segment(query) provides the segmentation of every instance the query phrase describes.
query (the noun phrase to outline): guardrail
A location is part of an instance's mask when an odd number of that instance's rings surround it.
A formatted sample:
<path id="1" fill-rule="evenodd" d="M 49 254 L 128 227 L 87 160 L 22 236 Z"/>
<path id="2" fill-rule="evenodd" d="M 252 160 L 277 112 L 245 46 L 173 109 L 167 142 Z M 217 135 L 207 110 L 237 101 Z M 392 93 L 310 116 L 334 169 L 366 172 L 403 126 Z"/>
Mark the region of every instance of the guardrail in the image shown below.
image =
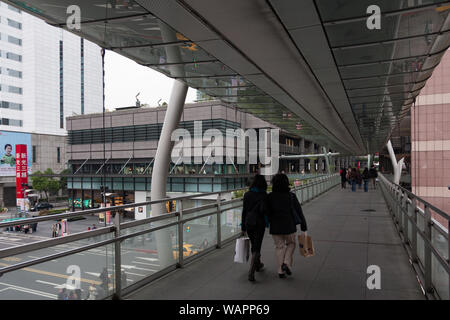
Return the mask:
<path id="1" fill-rule="evenodd" d="M 16 262 L 12 264 L 0 262 L 0 282 L 9 284 L 20 291 L 26 291 L 19 281 L 26 281 L 25 285 L 30 285 L 32 281 L 54 286 L 55 289 L 82 289 L 88 291 L 90 299 L 119 298 L 205 254 L 239 237 L 241 233 L 242 198 L 223 201 L 221 196 L 230 191 L 169 198 L 178 200 L 178 211 L 145 219 L 121 223 L 119 214 L 115 214 L 114 225 L 104 227 L 59 238 L 55 238 L 0 250 L 0 261 Z M 307 202 L 340 183 L 339 174 L 316 178 L 311 182 L 293 189 L 301 203 Z M 26 219 L 22 223 L 33 223 L 58 218 L 64 218 L 108 211 L 114 212 L 122 209 L 164 202 L 168 199 L 68 213 L 57 215 Z M 216 200 L 212 203 L 197 207 L 186 208 L 190 201 L 206 195 L 217 195 Z M 29 275 L 37 274 L 44 277 L 51 276 L 64 279 L 64 283 L 58 285 Z M 59 298 L 56 294 L 30 289 L 30 292 L 49 299 Z M 9 226 L 14 223 L 0 223 L 0 228 Z M 128 279 L 129 276 L 137 277 L 136 280 Z M 95 279 L 87 279 L 88 274 Z"/>
<path id="2" fill-rule="evenodd" d="M 449 236 L 448 232 L 450 219 L 449 215 L 431 204 L 398 185 L 393 183 L 381 174 L 379 174 L 379 179 L 382 192 L 405 247 L 406 248 L 424 290 L 428 297 L 443 299 L 449 299 L 450 285 L 450 272 L 449 259 L 450 253 Z M 440 223 L 438 219 L 447 223 L 447 228 Z"/>

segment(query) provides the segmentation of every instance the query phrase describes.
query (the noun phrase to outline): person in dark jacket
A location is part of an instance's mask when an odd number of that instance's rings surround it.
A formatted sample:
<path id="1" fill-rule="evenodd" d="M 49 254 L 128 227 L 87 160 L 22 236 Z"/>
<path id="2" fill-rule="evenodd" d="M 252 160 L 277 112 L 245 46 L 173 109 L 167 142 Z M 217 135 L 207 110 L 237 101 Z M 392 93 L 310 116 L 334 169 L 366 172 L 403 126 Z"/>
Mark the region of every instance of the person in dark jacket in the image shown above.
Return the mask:
<path id="1" fill-rule="evenodd" d="M 371 169 L 369 171 L 369 176 L 373 183 L 373 186 L 375 190 L 376 188 L 376 179 L 378 176 L 377 169 L 376 171 L 375 165 L 372 165 Z"/>
<path id="2" fill-rule="evenodd" d="M 359 168 L 356 168 L 356 181 L 358 185 L 358 189 L 361 189 L 363 180 L 362 177 L 361 173 Z"/>
<path id="3" fill-rule="evenodd" d="M 352 192 L 355 192 L 356 190 L 357 177 L 357 173 L 356 168 L 352 168 L 351 170 L 350 177 L 351 183 L 352 189 L 351 187 Z"/>
<path id="4" fill-rule="evenodd" d="M 347 173 L 347 172 L 345 168 L 344 168 L 340 170 L 341 182 L 341 188 L 344 189 L 346 188 L 346 184 L 347 178 L 346 179 Z"/>
<path id="5" fill-rule="evenodd" d="M 362 174 L 362 178 L 364 182 L 364 192 L 368 192 L 368 187 L 370 175 L 369 176 L 369 171 L 367 167 L 366 166 Z"/>
<path id="6" fill-rule="evenodd" d="M 290 192 L 288 176 L 281 174 L 276 174 L 272 180 L 272 192 L 268 195 L 264 204 L 264 211 L 268 218 L 270 226 L 270 233 L 272 236 L 276 247 L 277 263 L 277 271 L 280 278 L 285 278 L 286 274 L 291 276 L 291 269 L 293 262 L 293 255 L 295 250 L 296 240 L 296 225 L 300 223 L 302 232 L 307 231 L 307 225 L 299 202 L 295 194 Z"/>
<path id="7" fill-rule="evenodd" d="M 261 253 L 260 253 L 266 225 L 264 214 L 262 210 L 262 205 L 267 195 L 266 193 L 267 189 L 267 183 L 263 175 L 256 174 L 250 186 L 250 190 L 244 194 L 241 228 L 242 232 L 247 234 L 250 239 L 251 247 L 251 253 L 252 253 L 248 278 L 249 281 L 255 281 L 255 271 L 261 271 L 264 265 L 261 261 Z"/>

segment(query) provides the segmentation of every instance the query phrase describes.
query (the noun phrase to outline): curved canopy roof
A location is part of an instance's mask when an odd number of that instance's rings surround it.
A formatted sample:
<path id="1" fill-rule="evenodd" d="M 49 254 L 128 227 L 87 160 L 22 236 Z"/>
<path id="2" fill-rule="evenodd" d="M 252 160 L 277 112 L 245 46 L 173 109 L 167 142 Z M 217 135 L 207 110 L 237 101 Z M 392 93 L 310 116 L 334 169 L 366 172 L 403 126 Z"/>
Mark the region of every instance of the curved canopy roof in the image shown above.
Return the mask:
<path id="1" fill-rule="evenodd" d="M 380 151 L 393 129 L 409 109 L 449 46 L 450 2 L 437 0 L 301 0 L 255 0 L 251 1 L 233 0 L 33 0 L 24 1 L 9 0 L 8 3 L 44 19 L 50 24 L 67 29 L 67 8 L 75 4 L 81 8 L 81 30 L 70 30 L 81 36 L 171 77 L 182 80 L 190 86 L 238 107 L 289 132 L 306 138 L 343 153 L 362 154 Z M 376 4 L 381 10 L 380 29 L 369 29 L 367 8 Z M 177 50 L 176 59 L 169 54 L 170 50 Z"/>

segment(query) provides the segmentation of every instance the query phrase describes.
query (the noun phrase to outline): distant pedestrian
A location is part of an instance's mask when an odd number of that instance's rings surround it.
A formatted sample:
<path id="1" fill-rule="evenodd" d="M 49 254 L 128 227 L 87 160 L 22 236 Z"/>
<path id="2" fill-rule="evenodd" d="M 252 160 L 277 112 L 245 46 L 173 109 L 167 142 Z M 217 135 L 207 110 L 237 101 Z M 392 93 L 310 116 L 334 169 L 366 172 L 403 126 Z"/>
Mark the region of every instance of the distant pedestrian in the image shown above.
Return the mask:
<path id="1" fill-rule="evenodd" d="M 109 291 L 108 290 L 108 272 L 106 267 L 104 268 L 103 268 L 102 272 L 99 277 L 100 277 L 101 281 L 102 281 L 101 285 L 105 292 Z"/>
<path id="2" fill-rule="evenodd" d="M 361 174 L 361 173 L 359 168 L 356 168 L 356 182 L 358 185 L 358 189 L 361 189 L 363 180 Z"/>
<path id="3" fill-rule="evenodd" d="M 354 192 L 356 191 L 357 175 L 356 168 L 352 168 L 351 171 L 350 176 L 351 184 L 351 188 L 352 192 Z"/>
<path id="4" fill-rule="evenodd" d="M 212 216 L 210 216 L 212 215 L 208 216 L 208 224 L 209 228 L 212 228 L 213 227 Z"/>
<path id="5" fill-rule="evenodd" d="M 96 298 L 98 294 L 96 289 L 92 284 L 89 288 L 88 294 L 85 300 L 96 300 Z"/>
<path id="6" fill-rule="evenodd" d="M 81 289 L 75 289 L 74 293 L 75 291 L 76 299 L 74 300 L 81 300 L 82 294 Z"/>
<path id="7" fill-rule="evenodd" d="M 376 171 L 375 165 L 372 165 L 371 169 L 369 171 L 369 176 L 372 181 L 373 185 L 373 188 L 376 189 L 376 180 L 378 176 L 377 169 Z"/>
<path id="8" fill-rule="evenodd" d="M 352 184 L 351 178 L 352 168 L 353 167 L 349 166 L 346 173 L 346 179 L 349 184 L 350 188 Z"/>
<path id="9" fill-rule="evenodd" d="M 52 232 L 52 238 L 55 238 L 57 233 L 56 230 L 56 224 L 52 224 L 51 230 Z"/>
<path id="10" fill-rule="evenodd" d="M 296 244 L 296 224 L 301 224 L 301 231 L 307 232 L 307 225 L 300 204 L 295 194 L 290 192 L 289 184 L 289 180 L 287 176 L 283 174 L 276 174 L 272 180 L 272 192 L 266 198 L 263 208 L 264 213 L 268 216 L 270 227 L 270 233 L 272 236 L 275 244 L 277 261 L 277 271 L 280 278 L 285 278 L 286 274 L 291 276 L 291 270 L 293 262 L 293 256 Z"/>
<path id="11" fill-rule="evenodd" d="M 96 225 L 94 223 L 92 229 L 93 230 L 97 229 Z"/>
<path id="12" fill-rule="evenodd" d="M 121 287 L 123 288 L 127 287 L 127 276 L 124 269 L 123 271 L 122 269 L 121 280 Z"/>
<path id="13" fill-rule="evenodd" d="M 61 288 L 63 289 L 59 289 L 57 297 L 58 300 L 66 300 L 67 298 L 67 293 L 66 288 Z"/>
<path id="14" fill-rule="evenodd" d="M 68 300 L 77 300 L 76 295 L 74 291 L 71 291 L 68 296 Z"/>
<path id="15" fill-rule="evenodd" d="M 345 173 L 347 173 L 345 168 L 344 168 L 340 170 L 341 184 L 341 188 L 343 189 L 347 188 L 346 187 L 347 177 L 346 179 L 347 174 Z"/>
<path id="16" fill-rule="evenodd" d="M 363 172 L 362 174 L 362 178 L 364 182 L 364 192 L 368 192 L 368 188 L 369 180 L 370 177 L 368 168 L 366 167 Z"/>

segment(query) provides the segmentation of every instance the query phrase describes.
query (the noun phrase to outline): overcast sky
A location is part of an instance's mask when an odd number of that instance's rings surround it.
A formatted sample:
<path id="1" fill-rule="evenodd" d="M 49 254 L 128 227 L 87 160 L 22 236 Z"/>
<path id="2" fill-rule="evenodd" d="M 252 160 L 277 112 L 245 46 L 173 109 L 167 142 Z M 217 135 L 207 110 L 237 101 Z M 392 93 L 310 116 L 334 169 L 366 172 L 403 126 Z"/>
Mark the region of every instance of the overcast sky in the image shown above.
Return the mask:
<path id="1" fill-rule="evenodd" d="M 160 103 L 169 101 L 172 85 L 174 80 L 150 68 L 142 66 L 129 59 L 107 49 L 105 56 L 105 98 L 106 108 L 112 110 L 118 107 L 134 106 L 136 101 L 135 97 L 140 91 L 139 99 L 142 104 L 148 103 L 151 107 L 158 106 L 158 100 L 161 99 Z M 193 102 L 196 98 L 196 89 L 189 88 L 186 102 Z"/>

